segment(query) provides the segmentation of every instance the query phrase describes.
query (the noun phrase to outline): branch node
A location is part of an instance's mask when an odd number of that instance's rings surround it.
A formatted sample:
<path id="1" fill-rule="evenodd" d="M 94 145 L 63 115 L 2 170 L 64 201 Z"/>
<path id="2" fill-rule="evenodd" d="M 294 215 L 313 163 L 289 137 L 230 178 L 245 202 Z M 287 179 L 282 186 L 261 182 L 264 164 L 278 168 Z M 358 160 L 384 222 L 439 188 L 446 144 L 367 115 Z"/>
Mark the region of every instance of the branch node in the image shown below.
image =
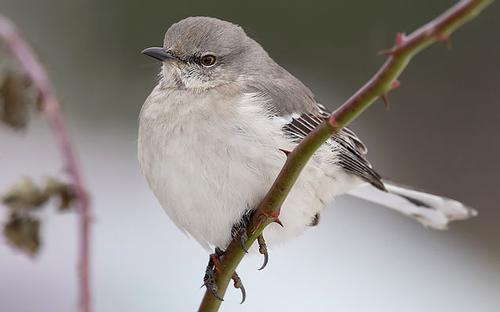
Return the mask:
<path id="1" fill-rule="evenodd" d="M 437 33 L 435 36 L 438 41 L 443 42 L 447 42 L 449 40 L 449 36 L 447 34 L 441 33 Z"/>
<path id="2" fill-rule="evenodd" d="M 336 129 L 338 126 L 338 124 L 336 118 L 334 114 L 332 114 L 328 120 L 331 126 Z"/>
<path id="3" fill-rule="evenodd" d="M 399 47 L 400 48 L 406 42 L 407 38 L 406 34 L 402 32 L 397 32 L 395 38 L 395 46 L 392 47 L 387 49 L 380 50 L 378 53 L 378 55 L 385 56 L 390 56 L 395 54 Z"/>
<path id="4" fill-rule="evenodd" d="M 396 46 L 397 46 L 403 45 L 407 38 L 405 33 L 403 32 L 397 32 L 395 38 L 395 42 Z"/>
<path id="5" fill-rule="evenodd" d="M 437 33 L 435 36 L 437 41 L 444 43 L 447 48 L 450 49 L 451 49 L 452 45 L 451 44 L 450 36 L 444 33 Z"/>
<path id="6" fill-rule="evenodd" d="M 393 82 L 391 84 L 391 90 L 400 87 L 401 84 L 399 80 L 395 79 L 397 80 L 393 80 Z"/>
<path id="7" fill-rule="evenodd" d="M 378 54 L 380 56 L 389 56 L 394 54 L 395 52 L 395 48 L 393 47 L 394 48 L 385 49 L 378 51 L 377 55 Z"/>

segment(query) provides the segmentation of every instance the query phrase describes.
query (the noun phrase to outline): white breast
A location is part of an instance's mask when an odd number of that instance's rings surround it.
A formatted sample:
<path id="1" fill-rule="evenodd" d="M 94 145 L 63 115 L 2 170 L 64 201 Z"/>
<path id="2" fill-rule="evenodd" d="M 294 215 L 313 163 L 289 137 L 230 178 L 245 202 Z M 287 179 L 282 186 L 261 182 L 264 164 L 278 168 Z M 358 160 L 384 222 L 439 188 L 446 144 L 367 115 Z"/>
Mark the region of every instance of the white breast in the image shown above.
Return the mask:
<path id="1" fill-rule="evenodd" d="M 233 225 L 239 221 L 245 212 L 255 207 L 267 192 L 287 157 L 279 149 L 293 149 L 293 144 L 284 137 L 281 130 L 282 120 L 268 118 L 265 113 L 265 102 L 254 96 L 228 92 L 209 91 L 203 96 L 180 90 L 159 92 L 154 90 L 141 111 L 138 148 L 141 167 L 153 192 L 166 212 L 178 227 L 186 231 L 205 247 L 211 245 L 223 248 L 228 244 Z M 325 200 L 335 193 L 335 184 L 330 171 L 329 178 L 314 160 L 300 178 L 283 206 L 280 218 L 284 224 L 284 229 L 274 224 L 267 228 L 265 234 L 268 242 L 279 241 L 300 234 L 311 221 L 314 215 L 323 208 Z"/>

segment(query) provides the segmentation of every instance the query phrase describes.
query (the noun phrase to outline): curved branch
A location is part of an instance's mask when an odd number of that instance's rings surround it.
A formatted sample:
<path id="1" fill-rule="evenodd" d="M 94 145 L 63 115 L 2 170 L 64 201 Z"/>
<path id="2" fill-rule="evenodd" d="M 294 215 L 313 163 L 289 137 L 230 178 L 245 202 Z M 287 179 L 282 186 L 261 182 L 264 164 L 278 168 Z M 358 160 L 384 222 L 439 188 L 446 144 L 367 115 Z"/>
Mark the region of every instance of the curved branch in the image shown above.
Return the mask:
<path id="1" fill-rule="evenodd" d="M 360 89 L 340 107 L 324 122 L 302 140 L 288 156 L 285 164 L 272 186 L 255 212 L 247 229 L 248 238 L 245 245 L 248 250 L 267 225 L 278 220 L 280 208 L 298 177 L 300 173 L 316 150 L 332 135 L 347 125 L 377 99 L 381 97 L 385 98 L 387 93 L 394 87 L 399 84 L 396 80 L 416 53 L 437 41 L 446 41 L 453 31 L 477 15 L 494 0 L 462 0 L 435 19 L 418 29 L 408 36 L 401 34 L 396 35 L 396 43 L 393 48 L 384 52 L 388 57 L 386 61 L 376 74 Z M 227 248 L 221 260 L 219 268 L 215 275 L 215 281 L 218 288 L 219 296 L 223 297 L 233 273 L 245 254 L 238 239 L 234 239 Z M 214 297 L 211 292 L 207 290 L 200 305 L 199 311 L 218 311 L 221 301 Z"/>
<path id="2" fill-rule="evenodd" d="M 79 305 L 82 312 L 91 312 L 90 278 L 89 276 L 90 262 L 90 226 L 91 220 L 90 216 L 91 212 L 90 203 L 81 175 L 75 152 L 73 148 L 66 128 L 58 99 L 55 94 L 54 89 L 48 76 L 29 45 L 16 30 L 12 22 L 5 17 L 0 15 L 0 37 L 5 43 L 22 67 L 25 73 L 32 83 L 37 92 L 41 106 L 41 112 L 45 117 L 53 133 L 59 147 L 65 167 L 72 181 L 78 204 L 78 208 L 80 216 L 80 245 L 79 268 Z"/>

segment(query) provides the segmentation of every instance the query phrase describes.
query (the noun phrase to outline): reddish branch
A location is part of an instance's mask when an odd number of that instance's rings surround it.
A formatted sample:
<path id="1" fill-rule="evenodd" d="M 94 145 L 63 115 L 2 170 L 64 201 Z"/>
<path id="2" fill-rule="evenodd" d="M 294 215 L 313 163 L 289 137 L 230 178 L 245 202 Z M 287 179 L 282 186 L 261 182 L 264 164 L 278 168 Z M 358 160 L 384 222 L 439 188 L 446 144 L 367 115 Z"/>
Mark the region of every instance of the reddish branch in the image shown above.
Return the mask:
<path id="1" fill-rule="evenodd" d="M 389 56 L 385 63 L 371 79 L 340 107 L 334 112 L 330 118 L 330 123 L 336 128 L 344 126 L 355 118 L 361 113 L 374 101 L 379 97 L 387 98 L 387 92 L 394 88 L 399 87 L 399 83 L 396 79 L 406 67 L 413 56 L 431 44 L 437 41 L 448 42 L 450 34 L 459 27 L 480 13 L 492 0 L 462 0 L 452 7 L 443 13 L 437 18 L 416 30 L 408 36 L 403 33 L 396 33 L 395 46 L 388 50 L 381 51 L 381 53 Z"/>
<path id="2" fill-rule="evenodd" d="M 58 99 L 55 94 L 54 89 L 47 74 L 27 42 L 16 30 L 13 24 L 7 18 L 0 15 L 0 37 L 5 43 L 22 67 L 27 77 L 31 82 L 37 93 L 41 107 L 41 113 L 45 116 L 59 147 L 65 167 L 71 179 L 77 200 L 78 209 L 80 216 L 79 294 L 79 305 L 82 312 L 91 312 L 90 276 L 90 233 L 91 213 L 90 202 L 81 175 L 81 171 L 78 164 L 75 152 L 67 132 L 60 106 Z"/>
<path id="3" fill-rule="evenodd" d="M 397 34 L 394 48 L 383 52 L 389 56 L 382 67 L 370 80 L 311 133 L 304 138 L 288 156 L 286 162 L 275 181 L 254 214 L 247 229 L 247 239 L 244 247 L 248 250 L 267 225 L 273 222 L 279 222 L 279 216 L 280 208 L 298 177 L 300 173 L 316 150 L 332 135 L 347 125 L 353 120 L 378 98 L 387 98 L 387 93 L 393 88 L 399 86 L 397 79 L 414 55 L 434 42 L 448 40 L 449 35 L 456 29 L 481 12 L 493 0 L 462 0 L 434 20 L 423 26 L 408 36 Z M 245 254 L 237 237 L 228 246 L 215 274 L 215 282 L 217 286 L 219 296 L 223 297 L 233 273 Z M 199 311 L 218 311 L 221 302 L 207 289 L 200 306 Z"/>

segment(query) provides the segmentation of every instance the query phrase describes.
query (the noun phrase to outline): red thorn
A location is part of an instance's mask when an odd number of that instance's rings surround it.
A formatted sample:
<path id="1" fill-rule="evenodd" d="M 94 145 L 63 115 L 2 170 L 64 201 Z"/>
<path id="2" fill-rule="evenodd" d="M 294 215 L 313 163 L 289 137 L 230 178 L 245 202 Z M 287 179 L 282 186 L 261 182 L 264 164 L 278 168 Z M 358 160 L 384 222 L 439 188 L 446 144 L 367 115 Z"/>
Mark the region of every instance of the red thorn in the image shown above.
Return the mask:
<path id="1" fill-rule="evenodd" d="M 281 151 L 288 157 L 291 152 L 292 151 L 290 151 L 283 149 L 280 148 L 280 152 Z"/>
<path id="2" fill-rule="evenodd" d="M 387 93 L 383 93 L 381 97 L 384 102 L 384 105 L 387 110 L 389 107 L 389 99 Z"/>
<path id="3" fill-rule="evenodd" d="M 334 115 L 331 115 L 330 119 L 329 117 L 329 122 L 332 127 L 337 128 L 337 123 L 336 119 Z"/>
<path id="4" fill-rule="evenodd" d="M 451 41 L 449 40 L 449 36 L 443 33 L 439 33 L 436 35 L 436 39 L 441 42 L 445 43 L 446 46 L 449 50 L 451 47 Z"/>
<path id="5" fill-rule="evenodd" d="M 400 87 L 401 83 L 399 82 L 401 81 L 396 80 L 392 81 L 391 85 L 391 89 L 395 89 L 399 87 Z"/>
<path id="6" fill-rule="evenodd" d="M 398 47 L 399 46 L 403 44 L 406 40 L 406 34 L 401 32 L 397 32 L 395 38 L 395 46 L 389 49 L 384 49 L 379 51 L 378 54 L 379 55 L 386 55 L 384 56 L 392 55 L 395 53 Z"/>
<path id="7" fill-rule="evenodd" d="M 393 48 L 389 48 L 391 49 L 384 49 L 379 51 L 378 54 L 379 55 L 387 56 L 390 55 L 394 54 L 395 49 Z"/>
<path id="8" fill-rule="evenodd" d="M 280 209 L 277 210 L 271 213 L 270 217 L 275 220 L 279 218 L 280 213 Z"/>
<path id="9" fill-rule="evenodd" d="M 400 45 L 403 44 L 406 39 L 406 34 L 403 32 L 400 32 L 396 33 L 395 39 L 395 43 L 396 45 Z"/>
<path id="10" fill-rule="evenodd" d="M 437 40 L 443 42 L 447 42 L 449 40 L 449 36 L 443 33 L 437 33 L 435 37 L 436 37 Z"/>
<path id="11" fill-rule="evenodd" d="M 282 227 L 284 227 L 284 226 L 280 219 L 278 218 L 276 218 L 273 222 L 278 224 Z"/>

